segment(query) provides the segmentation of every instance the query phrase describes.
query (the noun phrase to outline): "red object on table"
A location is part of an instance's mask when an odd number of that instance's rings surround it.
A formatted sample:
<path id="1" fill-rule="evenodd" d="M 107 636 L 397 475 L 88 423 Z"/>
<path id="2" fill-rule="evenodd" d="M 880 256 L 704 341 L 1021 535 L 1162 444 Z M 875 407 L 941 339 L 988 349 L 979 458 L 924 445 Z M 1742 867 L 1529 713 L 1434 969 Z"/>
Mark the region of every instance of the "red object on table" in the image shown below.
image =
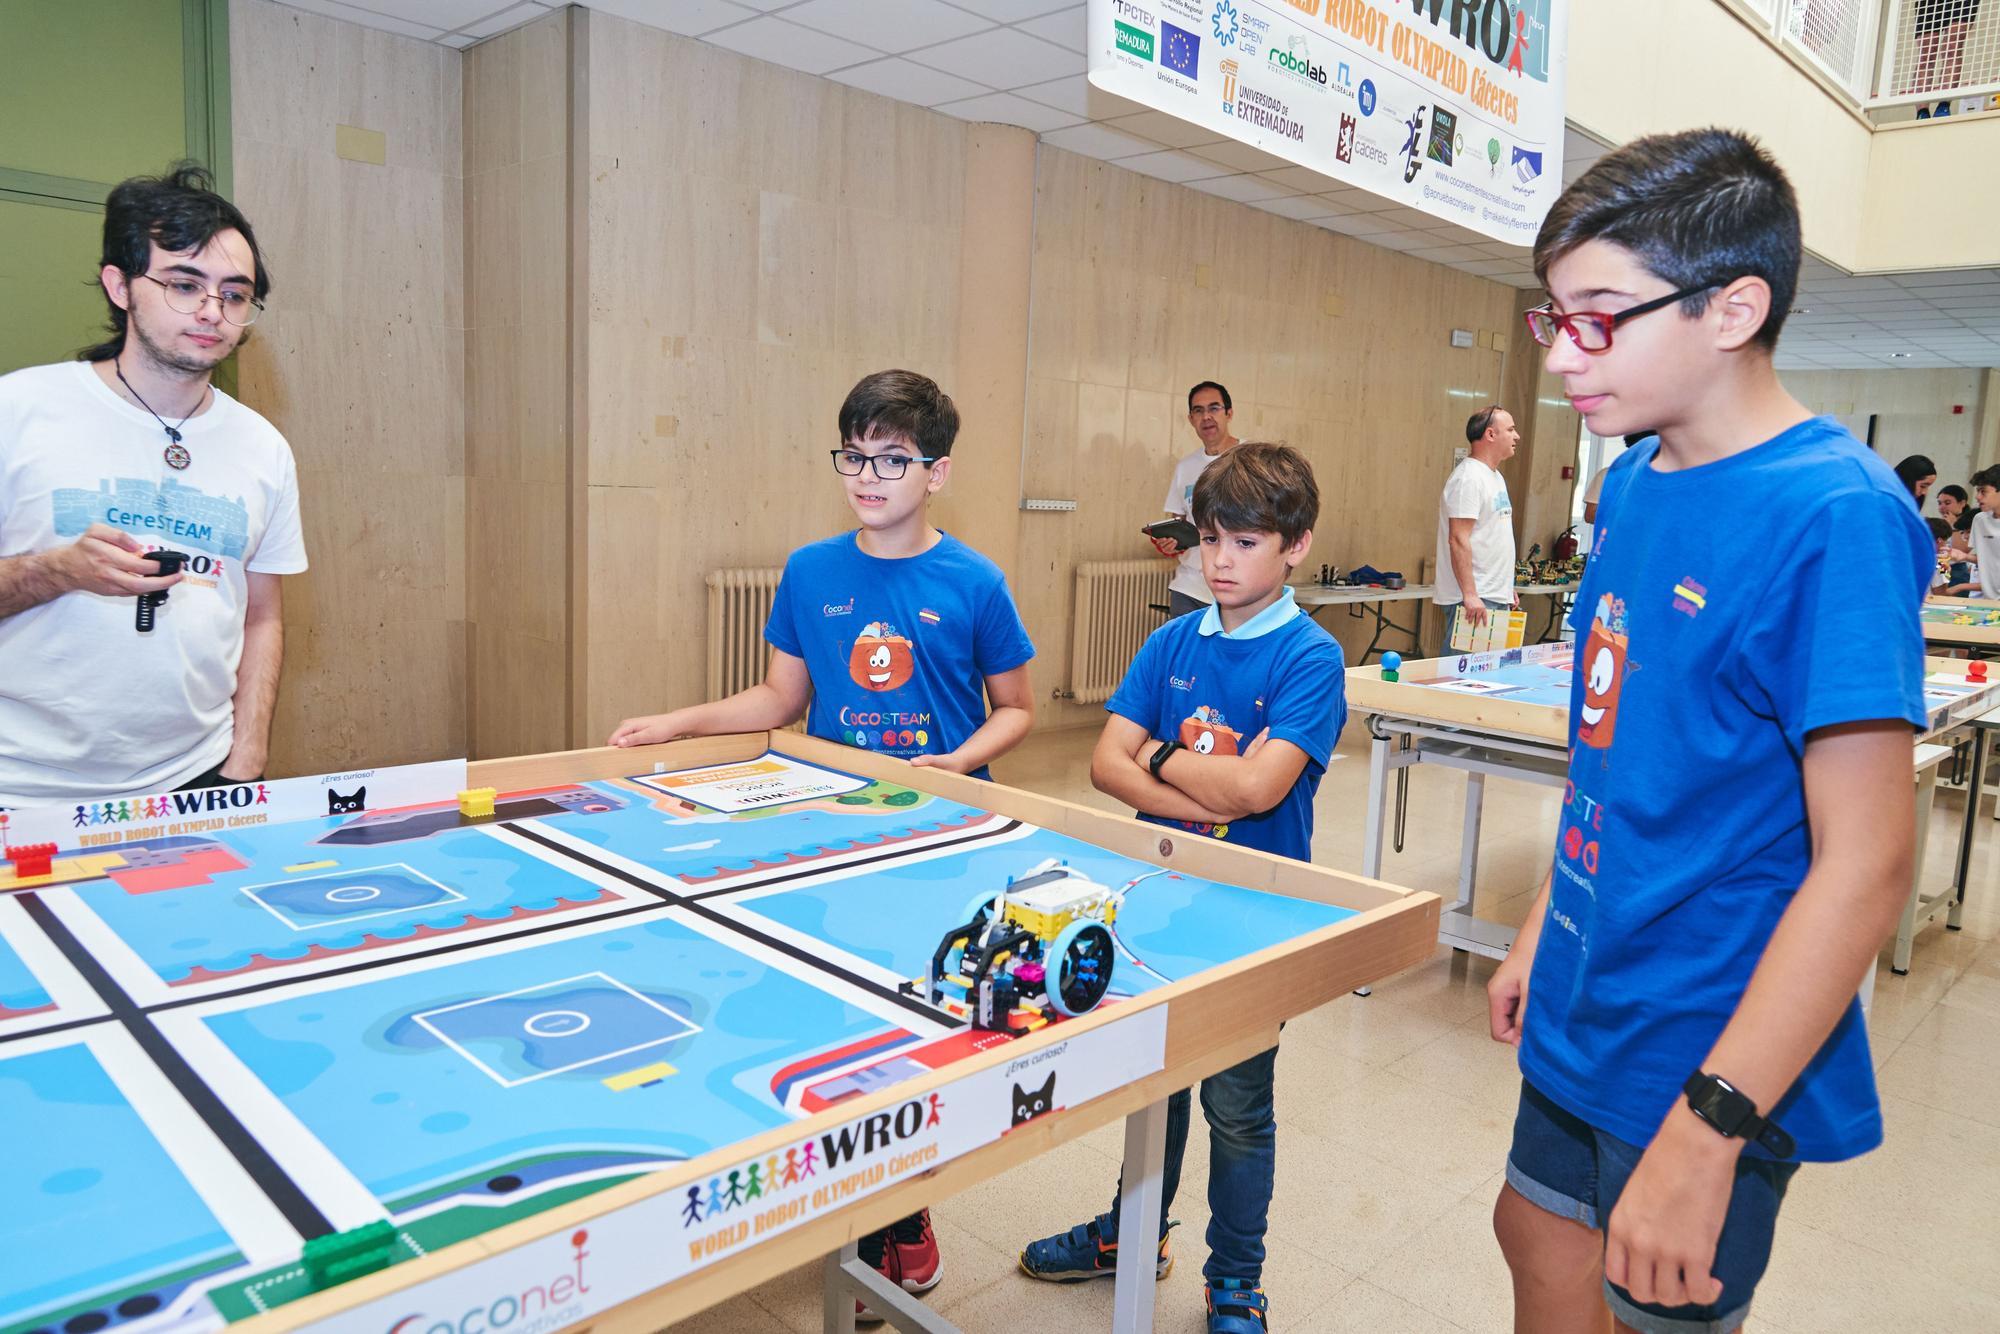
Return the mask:
<path id="1" fill-rule="evenodd" d="M 52 843 L 45 843 L 6 848 L 6 856 L 14 865 L 16 879 L 51 875 L 52 871 L 52 861 L 58 845 Z"/>
<path id="2" fill-rule="evenodd" d="M 1984 682 L 1987 677 L 1987 664 L 1982 660 L 1976 660 L 1969 663 L 1966 671 L 1967 679 L 1974 682 Z"/>

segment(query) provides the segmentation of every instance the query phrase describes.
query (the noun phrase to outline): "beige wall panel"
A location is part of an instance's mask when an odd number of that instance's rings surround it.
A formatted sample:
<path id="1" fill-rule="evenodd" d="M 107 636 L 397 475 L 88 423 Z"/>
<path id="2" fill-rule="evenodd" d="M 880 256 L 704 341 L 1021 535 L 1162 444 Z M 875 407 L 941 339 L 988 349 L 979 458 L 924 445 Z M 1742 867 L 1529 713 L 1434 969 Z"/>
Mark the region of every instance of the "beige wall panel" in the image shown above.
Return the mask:
<path id="1" fill-rule="evenodd" d="M 556 13 L 472 48 L 464 55 L 465 159 L 466 419 L 469 735 L 474 756 L 507 755 L 562 748 L 569 743 L 567 696 L 571 604 L 569 330 L 569 13 Z"/>
<path id="2" fill-rule="evenodd" d="M 311 572 L 287 582 L 287 659 L 273 735 L 270 772 L 281 774 L 463 754 L 466 742 L 463 221 L 460 193 L 460 57 L 450 50 L 253 0 L 235 0 L 231 12 L 232 111 L 237 199 L 258 229 L 274 278 L 273 308 L 241 355 L 241 396 L 284 431 L 297 457 Z M 386 158 L 382 166 L 340 160 L 333 144 L 338 123 L 382 133 Z"/>
<path id="3" fill-rule="evenodd" d="M 527 482 L 474 476 L 465 481 L 469 516 L 466 565 L 470 574 L 468 600 L 472 620 L 485 626 L 552 642 L 561 640 L 566 632 L 566 583 L 552 553 L 560 551 L 565 540 L 567 489 L 563 483 Z M 552 707 L 545 703 L 539 711 L 544 718 Z"/>
<path id="4" fill-rule="evenodd" d="M 967 126 L 963 122 L 593 13 L 589 28 L 591 170 L 588 177 L 590 364 L 586 367 L 588 504 L 584 737 L 595 738 L 624 716 L 698 701 L 706 688 L 705 575 L 715 568 L 779 565 L 791 549 L 854 523 L 824 452 L 836 444 L 838 404 L 858 377 L 896 365 L 928 373 L 955 392 Z M 1017 444 L 971 456 L 937 508 L 940 520 L 1002 504 L 1011 537 Z"/>
<path id="5" fill-rule="evenodd" d="M 476 622 L 468 627 L 468 675 L 480 736 L 472 750 L 502 756 L 547 753 L 539 747 L 563 730 L 561 703 L 556 683 L 564 681 L 568 668 L 565 644 L 499 629 L 490 620 L 484 624 Z"/>
<path id="6" fill-rule="evenodd" d="M 1875 449 L 1890 465 L 1910 454 L 1927 454 L 1939 466 L 1938 484 L 1967 484 L 1975 465 L 1982 373 L 1979 369 L 1929 369 L 1849 371 L 1783 371 L 1780 376 L 1788 390 L 1812 411 L 1836 417 L 1861 439 L 1867 439 L 1868 417 L 1877 415 Z"/>
<path id="7" fill-rule="evenodd" d="M 466 676 L 465 623 L 428 617 L 420 620 L 356 622 L 326 619 L 287 626 L 285 678 L 272 734 L 273 774 L 332 772 L 355 767 L 409 763 L 464 755 L 467 746 L 463 700 Z"/>

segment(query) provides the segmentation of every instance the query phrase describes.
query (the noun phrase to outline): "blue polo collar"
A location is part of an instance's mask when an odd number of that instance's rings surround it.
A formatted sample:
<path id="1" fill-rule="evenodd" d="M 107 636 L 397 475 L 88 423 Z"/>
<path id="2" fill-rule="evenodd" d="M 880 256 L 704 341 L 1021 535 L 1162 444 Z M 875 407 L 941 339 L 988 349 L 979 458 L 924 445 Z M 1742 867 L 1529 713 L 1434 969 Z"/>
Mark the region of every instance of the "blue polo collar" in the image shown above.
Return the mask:
<path id="1" fill-rule="evenodd" d="M 1233 641 L 1256 639 L 1275 631 L 1302 614 L 1302 609 L 1297 605 L 1293 589 L 1288 585 L 1277 600 L 1233 631 L 1224 630 L 1217 607 L 1212 602 L 1201 614 L 1197 632 L 1204 637 L 1218 635 Z"/>

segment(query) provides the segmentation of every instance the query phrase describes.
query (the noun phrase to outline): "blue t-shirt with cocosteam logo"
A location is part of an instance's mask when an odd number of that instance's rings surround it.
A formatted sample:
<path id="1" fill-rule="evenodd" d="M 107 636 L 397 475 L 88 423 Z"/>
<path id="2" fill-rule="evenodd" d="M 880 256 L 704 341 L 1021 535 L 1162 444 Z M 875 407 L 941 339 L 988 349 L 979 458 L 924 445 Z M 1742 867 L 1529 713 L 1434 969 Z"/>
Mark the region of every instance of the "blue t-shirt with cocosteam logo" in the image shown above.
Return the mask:
<path id="1" fill-rule="evenodd" d="M 952 752 L 980 727 L 988 717 L 983 680 L 1025 665 L 1035 653 L 999 567 L 947 533 L 928 552 L 896 560 L 863 553 L 853 531 L 800 547 L 788 558 L 764 632 L 773 648 L 805 660 L 814 690 L 806 726 L 817 737 L 903 758 Z M 983 767 L 973 776 L 990 777 Z"/>
<path id="2" fill-rule="evenodd" d="M 1237 755 L 1265 731 L 1304 750 L 1309 759 L 1298 780 L 1273 809 L 1220 825 L 1198 825 L 1141 814 L 1140 819 L 1305 861 L 1311 860 L 1312 802 L 1346 716 L 1343 657 L 1339 642 L 1300 609 L 1288 587 L 1278 601 L 1232 632 L 1224 632 L 1215 606 L 1168 621 L 1148 637 L 1106 709 L 1142 726 L 1157 740 L 1177 740 L 1197 753 Z"/>
<path id="3" fill-rule="evenodd" d="M 1918 613 L 1935 561 L 1930 535 L 1892 471 L 1836 422 L 1815 417 L 1747 451 L 1688 470 L 1657 472 L 1658 439 L 1631 448 L 1607 474 L 1590 557 L 1572 615 L 1579 650 L 1570 699 L 1571 756 L 1549 902 L 1535 952 L 1519 1059 L 1524 1076 L 1546 1095 L 1596 1128 L 1645 1146 L 1727 1025 L 1812 860 L 1801 762 L 1809 733 L 1834 725 L 1883 719 L 1924 725 L 1924 650 Z M 1856 1001 L 1777 1106 L 1759 1109 L 1795 1138 L 1799 1161 L 1841 1161 L 1878 1145 L 1883 1132 L 1863 1016 Z M 1751 1073 L 1714 1069 L 1725 1080 Z"/>

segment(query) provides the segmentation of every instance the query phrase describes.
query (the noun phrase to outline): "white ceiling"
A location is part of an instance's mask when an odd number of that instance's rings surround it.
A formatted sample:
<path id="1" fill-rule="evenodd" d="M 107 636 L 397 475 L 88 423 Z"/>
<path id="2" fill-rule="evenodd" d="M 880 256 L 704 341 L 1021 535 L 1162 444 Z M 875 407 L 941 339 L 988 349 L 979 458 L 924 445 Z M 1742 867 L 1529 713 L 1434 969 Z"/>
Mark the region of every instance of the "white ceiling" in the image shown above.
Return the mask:
<path id="1" fill-rule="evenodd" d="M 1527 252 L 1332 180 L 1236 141 L 1097 90 L 1086 80 L 1084 0 L 583 0 L 586 6 L 962 118 L 1020 125 L 1057 147 L 1518 287 L 1537 287 Z M 1855 277 L 1809 257 L 1779 355 L 1781 367 L 1845 369 L 1892 367 L 2000 366 L 2000 270 L 1940 271 Z M 295 7 L 462 49 L 561 7 L 541 0 L 284 0 Z M 1574 180 L 1605 148 L 1572 128 L 1566 135 L 1564 180 Z"/>

